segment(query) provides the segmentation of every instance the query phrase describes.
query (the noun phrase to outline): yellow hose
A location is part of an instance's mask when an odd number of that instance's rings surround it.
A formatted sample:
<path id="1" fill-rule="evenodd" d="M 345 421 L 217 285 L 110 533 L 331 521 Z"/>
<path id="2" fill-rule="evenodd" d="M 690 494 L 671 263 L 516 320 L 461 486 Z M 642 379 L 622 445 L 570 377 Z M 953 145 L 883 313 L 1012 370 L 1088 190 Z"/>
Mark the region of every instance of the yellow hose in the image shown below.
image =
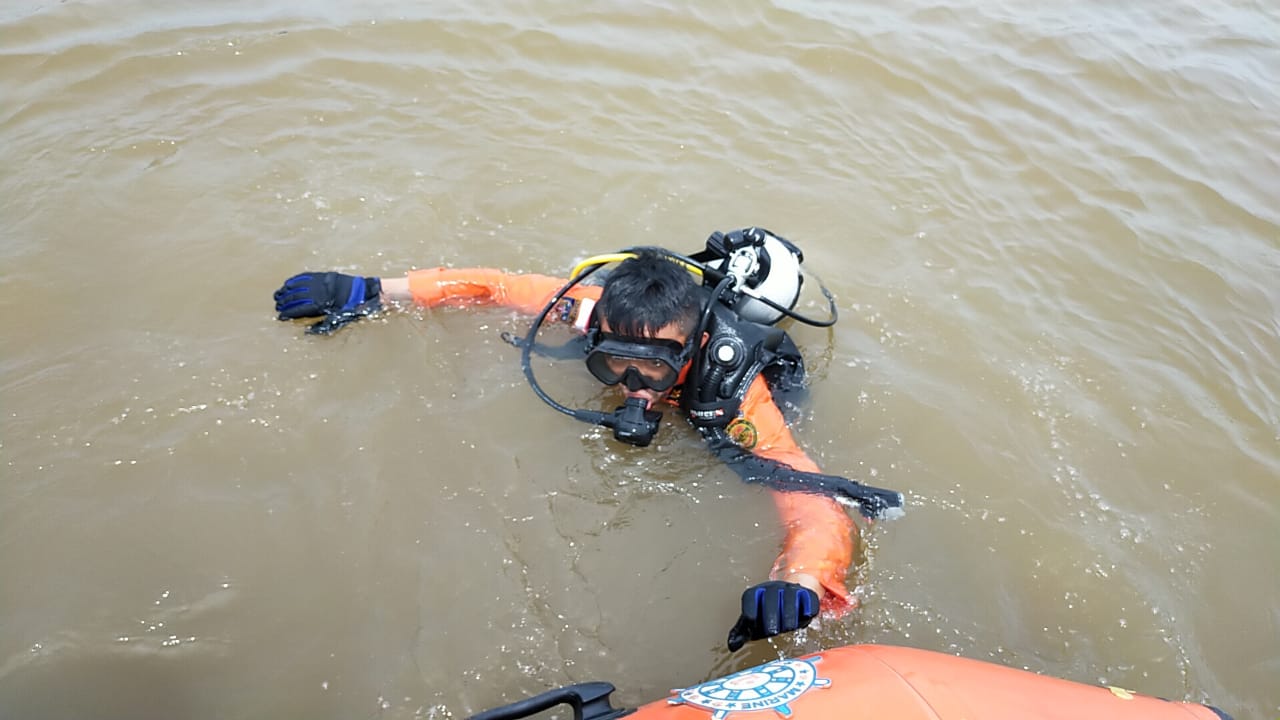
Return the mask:
<path id="1" fill-rule="evenodd" d="M 569 277 L 574 278 L 591 266 L 617 262 L 636 257 L 636 253 L 628 252 L 621 252 L 592 256 L 575 265 Z M 666 255 L 667 259 L 683 267 L 697 277 L 701 278 L 703 273 L 702 268 L 683 259 L 672 255 Z"/>

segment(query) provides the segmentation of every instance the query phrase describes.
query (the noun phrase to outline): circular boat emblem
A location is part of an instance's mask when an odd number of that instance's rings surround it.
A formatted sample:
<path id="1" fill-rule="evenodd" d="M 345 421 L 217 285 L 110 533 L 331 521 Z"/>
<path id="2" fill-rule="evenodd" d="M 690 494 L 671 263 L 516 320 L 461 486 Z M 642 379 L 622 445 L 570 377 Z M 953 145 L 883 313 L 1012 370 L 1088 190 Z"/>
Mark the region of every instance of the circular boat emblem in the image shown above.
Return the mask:
<path id="1" fill-rule="evenodd" d="M 724 720 L 730 713 L 772 710 L 785 718 L 793 714 L 789 704 L 812 688 L 828 688 L 832 681 L 817 677 L 816 665 L 821 659 L 820 655 L 809 658 L 774 661 L 692 687 L 675 691 L 676 695 L 668 699 L 669 704 L 686 704 L 712 711 L 712 720 Z"/>

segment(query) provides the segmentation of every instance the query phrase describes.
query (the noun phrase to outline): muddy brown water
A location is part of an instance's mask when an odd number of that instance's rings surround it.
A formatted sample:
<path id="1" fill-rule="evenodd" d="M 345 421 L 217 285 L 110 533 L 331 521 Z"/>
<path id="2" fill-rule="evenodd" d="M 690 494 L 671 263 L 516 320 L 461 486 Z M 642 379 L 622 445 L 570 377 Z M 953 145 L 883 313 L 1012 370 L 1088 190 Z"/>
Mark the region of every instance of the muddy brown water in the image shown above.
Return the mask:
<path id="1" fill-rule="evenodd" d="M 1244 718 L 1280 715 L 1280 133 L 1280 11 L 1250 0 L 1047 6 L 1025 3 L 671 3 L 149 2 L 5 2 L 0 22 L 0 716 L 20 718 L 455 718 L 571 681 L 612 680 L 624 705 L 779 656 L 861 641 L 917 646 L 1171 698 L 1210 701 Z M 837 298 L 841 319 L 831 331 L 791 327 L 812 368 L 813 398 L 796 434 L 824 468 L 900 489 L 909 497 L 906 517 L 867 528 L 862 561 L 850 578 L 863 607 L 847 617 L 731 655 L 722 646 L 743 587 L 763 579 L 780 541 L 768 499 L 707 457 L 688 426 L 669 413 L 655 446 L 639 451 L 546 409 L 528 389 L 502 331 L 523 331 L 528 320 L 498 309 L 399 311 L 320 339 L 272 318 L 270 292 L 302 268 L 396 275 L 411 267 L 480 265 L 564 275 L 580 258 L 640 243 L 697 251 L 709 232 L 754 224 L 789 236 Z M 578 366 L 545 367 L 547 386 L 578 404 L 609 404 Z"/>

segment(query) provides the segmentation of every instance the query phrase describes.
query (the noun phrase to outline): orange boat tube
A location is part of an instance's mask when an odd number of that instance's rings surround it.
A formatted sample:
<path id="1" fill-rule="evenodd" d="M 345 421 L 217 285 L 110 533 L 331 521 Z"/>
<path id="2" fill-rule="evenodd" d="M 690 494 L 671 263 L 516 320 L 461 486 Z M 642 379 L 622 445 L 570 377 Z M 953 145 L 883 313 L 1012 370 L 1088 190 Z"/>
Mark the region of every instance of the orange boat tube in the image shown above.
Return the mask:
<path id="1" fill-rule="evenodd" d="M 674 692 L 668 699 L 652 702 L 633 711 L 611 708 L 608 698 L 614 686 L 602 682 L 573 685 L 473 716 L 472 720 L 516 720 L 565 702 L 573 707 L 575 720 L 612 720 L 626 715 L 628 720 L 1054 720 L 1231 720 L 1229 715 L 1209 705 L 1164 700 L 1115 687 L 1093 686 L 931 651 L 892 646 L 860 645 L 837 648 L 797 658 L 773 661 Z"/>

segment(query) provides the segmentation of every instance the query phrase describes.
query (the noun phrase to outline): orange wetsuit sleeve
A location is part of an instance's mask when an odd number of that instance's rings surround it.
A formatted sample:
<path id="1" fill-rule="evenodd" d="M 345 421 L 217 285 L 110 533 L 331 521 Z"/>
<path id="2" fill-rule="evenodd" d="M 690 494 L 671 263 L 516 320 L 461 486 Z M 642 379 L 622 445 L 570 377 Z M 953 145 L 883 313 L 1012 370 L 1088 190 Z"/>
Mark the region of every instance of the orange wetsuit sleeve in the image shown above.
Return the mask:
<path id="1" fill-rule="evenodd" d="M 497 305 L 512 308 L 526 314 L 539 313 L 547 302 L 565 283 L 563 279 L 544 275 L 511 273 L 489 268 L 432 268 L 408 272 L 410 292 L 416 304 L 431 307 L 446 305 Z M 575 300 L 598 299 L 602 289 L 598 286 L 577 285 L 566 296 Z"/>
<path id="2" fill-rule="evenodd" d="M 823 609 L 839 614 L 851 609 L 856 603 L 846 585 L 846 578 L 852 559 L 858 527 L 840 504 L 826 496 L 808 493 L 771 491 L 785 534 L 782 550 L 771 571 L 770 579 L 785 580 L 798 572 L 815 576 L 827 592 L 823 600 Z M 756 376 L 741 406 L 742 419 L 754 427 L 755 443 L 749 450 L 762 457 L 783 463 L 797 470 L 820 473 L 818 466 L 795 441 L 763 378 Z"/>

